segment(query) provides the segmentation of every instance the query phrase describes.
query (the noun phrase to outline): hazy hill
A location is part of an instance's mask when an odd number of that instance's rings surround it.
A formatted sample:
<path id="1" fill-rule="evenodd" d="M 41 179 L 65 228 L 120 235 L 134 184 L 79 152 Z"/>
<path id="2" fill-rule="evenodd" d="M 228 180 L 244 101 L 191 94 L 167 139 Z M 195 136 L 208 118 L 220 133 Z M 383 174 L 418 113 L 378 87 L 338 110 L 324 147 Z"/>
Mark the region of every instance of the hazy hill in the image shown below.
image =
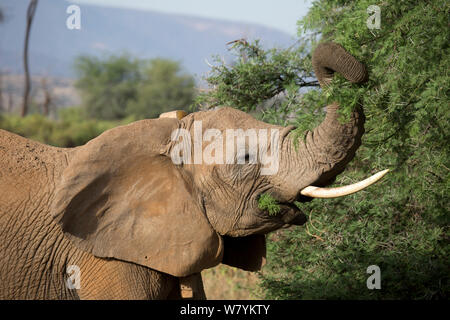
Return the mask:
<path id="1" fill-rule="evenodd" d="M 72 63 L 75 57 L 81 54 L 93 54 L 97 55 L 126 52 L 141 58 L 166 57 L 182 61 L 185 68 L 193 74 L 201 74 L 208 70 L 205 60 L 216 54 L 227 54 L 226 43 L 244 37 L 251 39 L 260 38 L 265 46 L 286 46 L 292 44 L 291 36 L 283 32 L 262 26 L 185 16 L 166 14 L 156 12 L 111 8 L 81 4 L 81 30 L 69 30 L 66 26 L 67 13 L 66 9 L 71 3 L 61 0 L 40 0 L 33 23 L 30 41 L 30 68 L 32 73 L 63 77 L 73 77 Z M 15 73 L 22 73 L 22 54 L 25 29 L 25 18 L 28 1 L 22 0 L 8 0 L 0 3 L 5 15 L 5 21 L 0 26 L 0 69 Z"/>

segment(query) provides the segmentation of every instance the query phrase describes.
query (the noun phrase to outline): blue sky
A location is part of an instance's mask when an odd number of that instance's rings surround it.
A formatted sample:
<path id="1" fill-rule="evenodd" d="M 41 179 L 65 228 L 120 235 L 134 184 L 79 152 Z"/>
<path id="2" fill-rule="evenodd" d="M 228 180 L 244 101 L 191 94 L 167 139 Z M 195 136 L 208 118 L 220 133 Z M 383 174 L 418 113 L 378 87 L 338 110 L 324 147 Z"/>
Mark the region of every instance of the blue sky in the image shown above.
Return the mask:
<path id="1" fill-rule="evenodd" d="M 282 30 L 294 36 L 297 30 L 296 25 L 297 20 L 306 14 L 311 4 L 312 0 L 73 0 L 72 2 L 81 4 L 86 3 L 111 6 L 152 10 L 171 13 L 194 15 L 202 17 L 257 23 Z"/>

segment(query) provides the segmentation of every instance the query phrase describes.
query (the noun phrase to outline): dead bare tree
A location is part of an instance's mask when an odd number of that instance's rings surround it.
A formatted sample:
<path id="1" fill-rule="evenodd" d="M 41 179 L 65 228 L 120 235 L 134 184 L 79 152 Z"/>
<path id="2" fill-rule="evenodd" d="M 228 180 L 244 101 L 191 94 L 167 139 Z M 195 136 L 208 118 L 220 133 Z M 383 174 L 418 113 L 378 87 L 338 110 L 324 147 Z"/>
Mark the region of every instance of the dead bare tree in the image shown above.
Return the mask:
<path id="1" fill-rule="evenodd" d="M 13 94 L 11 90 L 8 90 L 8 101 L 7 112 L 10 113 L 12 112 L 14 105 L 14 98 Z"/>
<path id="2" fill-rule="evenodd" d="M 3 78 L 3 74 L 4 74 L 1 70 L 0 73 L 0 111 L 5 110 L 4 100 L 3 95 L 4 90 L 3 89 L 3 82 L 4 84 Z"/>
<path id="3" fill-rule="evenodd" d="M 27 17 L 26 21 L 27 21 L 25 38 L 23 58 L 24 66 L 25 78 L 25 82 L 21 115 L 23 118 L 27 114 L 28 110 L 28 102 L 30 91 L 31 86 L 30 79 L 28 61 L 28 50 L 29 38 L 31 26 L 36 9 L 39 0 L 30 0 L 30 2 L 27 11 Z"/>
<path id="4" fill-rule="evenodd" d="M 44 99 L 42 105 L 42 111 L 43 115 L 48 116 L 50 111 L 50 106 L 52 102 L 52 96 L 50 90 L 50 89 L 47 84 L 47 79 L 44 77 L 42 77 L 41 80 L 41 87 L 43 91 L 44 97 Z"/>

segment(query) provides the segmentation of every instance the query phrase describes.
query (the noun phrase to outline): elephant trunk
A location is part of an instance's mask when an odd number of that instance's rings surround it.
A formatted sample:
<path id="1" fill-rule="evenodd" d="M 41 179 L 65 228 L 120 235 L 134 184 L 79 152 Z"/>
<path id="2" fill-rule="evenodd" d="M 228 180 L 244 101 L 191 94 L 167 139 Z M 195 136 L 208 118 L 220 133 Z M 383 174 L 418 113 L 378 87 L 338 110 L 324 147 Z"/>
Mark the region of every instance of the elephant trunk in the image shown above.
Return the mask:
<path id="1" fill-rule="evenodd" d="M 319 45 L 313 53 L 312 62 L 313 68 L 321 87 L 328 85 L 332 80 L 334 72 L 337 72 L 341 74 L 349 81 L 353 83 L 365 83 L 368 79 L 368 73 L 364 65 L 356 59 L 341 46 L 335 43 L 327 42 Z"/>
<path id="2" fill-rule="evenodd" d="M 357 149 L 361 143 L 361 138 L 364 132 L 364 125 L 365 117 L 362 108 L 357 107 L 351 114 L 349 122 L 343 123 L 339 122 L 338 106 L 337 102 L 327 106 L 327 112 L 325 120 L 311 132 L 308 132 L 305 141 L 305 148 L 313 155 L 315 166 L 315 170 L 318 174 L 318 178 L 313 184 L 317 186 L 322 186 L 331 183 L 337 175 L 343 171 L 345 167 L 353 158 Z M 314 52 L 312 59 L 314 71 L 322 88 L 330 84 L 333 77 L 334 72 L 338 72 L 344 76 L 347 80 L 353 83 L 362 83 L 368 80 L 368 73 L 364 65 L 357 60 L 340 45 L 333 43 L 323 43 L 318 46 Z"/>
<path id="3" fill-rule="evenodd" d="M 313 183 L 317 186 L 327 185 L 333 181 L 337 174 L 341 173 L 345 167 L 353 158 L 357 149 L 361 143 L 361 138 L 364 132 L 364 125 L 365 117 L 362 108 L 358 107 L 351 113 L 349 121 L 345 123 L 341 123 L 338 112 L 339 106 L 336 102 L 327 107 L 327 113 L 323 122 L 311 132 L 307 133 L 304 146 L 312 155 L 315 166 L 315 171 L 319 174 L 318 179 Z M 368 80 L 368 74 L 364 65 L 358 61 L 341 46 L 334 43 L 323 43 L 318 46 L 314 52 L 312 59 L 314 71 L 322 88 L 330 84 L 333 77 L 334 72 L 339 72 L 349 81 L 353 83 L 362 83 Z"/>
<path id="4" fill-rule="evenodd" d="M 361 107 L 353 111 L 348 122 L 344 124 L 340 123 L 338 119 L 339 116 L 338 111 L 339 107 L 335 102 L 327 107 L 327 113 L 324 121 L 317 127 L 313 131 L 307 132 L 304 147 L 308 153 L 312 155 L 313 169 L 316 173 L 318 178 L 314 183 L 315 186 L 323 186 L 332 183 L 335 177 L 344 170 L 346 165 L 352 160 L 358 148 L 361 144 L 361 138 L 364 132 L 364 124 L 365 118 Z"/>
<path id="5" fill-rule="evenodd" d="M 332 183 L 337 175 L 343 171 L 345 167 L 353 158 L 357 149 L 361 143 L 361 138 L 364 132 L 364 123 L 365 119 L 362 108 L 358 107 L 351 113 L 349 122 L 341 123 L 338 112 L 339 107 L 337 102 L 327 106 L 327 113 L 323 122 L 313 130 L 306 132 L 305 138 L 300 138 L 295 152 L 289 147 L 289 176 L 285 177 L 284 184 L 289 189 L 288 193 L 292 195 L 294 192 L 314 198 L 316 190 L 311 187 L 303 191 L 303 189 L 312 185 L 321 187 Z M 333 43 L 319 44 L 313 55 L 312 60 L 313 67 L 321 87 L 325 87 L 331 82 L 334 72 L 339 72 L 349 81 L 355 83 L 362 83 L 368 80 L 368 74 L 364 65 L 358 61 L 341 46 Z M 340 190 L 328 193 L 324 197 L 353 193 L 364 184 L 360 184 L 351 190 Z M 293 144 L 293 138 L 289 141 L 289 145 Z M 376 179 L 370 179 L 371 184 Z"/>

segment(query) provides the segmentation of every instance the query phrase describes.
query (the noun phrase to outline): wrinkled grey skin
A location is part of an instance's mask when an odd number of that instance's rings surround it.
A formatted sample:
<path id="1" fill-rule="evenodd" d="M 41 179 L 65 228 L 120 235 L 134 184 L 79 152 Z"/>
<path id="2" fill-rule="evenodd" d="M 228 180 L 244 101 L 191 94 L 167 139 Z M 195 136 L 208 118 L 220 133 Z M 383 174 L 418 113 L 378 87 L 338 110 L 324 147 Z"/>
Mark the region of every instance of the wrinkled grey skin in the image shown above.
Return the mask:
<path id="1" fill-rule="evenodd" d="M 0 130 L 0 207 L 0 299 L 156 299 L 167 298 L 171 293 L 175 299 L 179 297 L 178 282 L 177 278 L 147 268 L 123 261 L 100 259 L 75 247 L 63 234 L 48 210 L 54 198 L 55 187 L 75 149 L 63 149 L 47 146 L 18 136 L 5 131 Z M 81 290 L 71 290 L 66 285 L 66 268 L 71 265 L 78 265 L 81 270 Z"/>
<path id="2" fill-rule="evenodd" d="M 310 200 L 300 195 L 300 190 L 310 185 L 323 186 L 330 184 L 352 158 L 362 140 L 364 116 L 361 109 L 354 110 L 348 123 L 342 124 L 337 120 L 337 104 L 327 106 L 327 118 L 294 147 L 292 127 L 284 128 L 263 123 L 240 111 L 229 108 L 191 114 L 182 119 L 161 119 L 145 120 L 110 130 L 83 146 L 72 149 L 50 147 L 0 130 L 0 299 L 155 299 L 180 298 L 180 279 L 193 275 L 190 282 L 195 287 L 194 298 L 205 298 L 199 272 L 221 262 L 247 270 L 257 270 L 262 266 L 265 253 L 264 234 L 282 227 L 305 224 L 307 218 L 292 202 Z M 236 165 L 173 164 L 169 157 L 174 145 L 169 135 L 178 128 L 187 129 L 193 136 L 193 121 L 202 120 L 203 130 L 214 128 L 223 132 L 227 129 L 279 129 L 280 160 L 279 171 L 273 175 L 260 175 L 260 165 L 250 164 Z M 364 82 L 367 78 L 366 68 L 336 44 L 322 44 L 314 52 L 313 64 L 321 86 L 328 84 L 334 71 L 342 73 L 350 82 Z M 281 205 L 282 211 L 274 217 L 258 208 L 258 197 L 263 193 L 270 193 Z M 81 272 L 81 289 L 72 291 L 65 284 L 67 279 L 66 270 L 69 265 L 78 265 Z"/>

